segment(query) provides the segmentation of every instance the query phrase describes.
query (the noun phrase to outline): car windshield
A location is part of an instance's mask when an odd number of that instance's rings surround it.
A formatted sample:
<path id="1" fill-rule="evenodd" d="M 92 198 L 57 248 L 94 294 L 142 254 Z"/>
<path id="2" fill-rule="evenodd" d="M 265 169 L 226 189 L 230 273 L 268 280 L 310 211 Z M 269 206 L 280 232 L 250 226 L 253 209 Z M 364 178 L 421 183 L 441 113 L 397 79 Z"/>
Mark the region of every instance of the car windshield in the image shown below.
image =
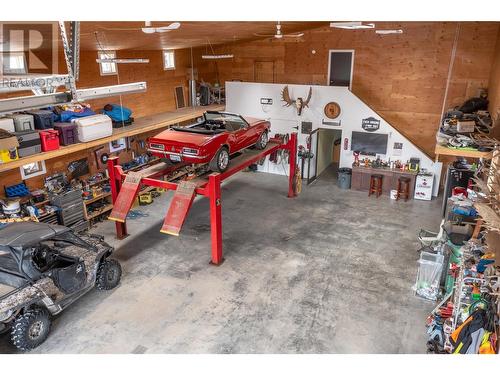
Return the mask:
<path id="1" fill-rule="evenodd" d="M 213 112 L 207 112 L 204 114 L 206 123 L 211 124 L 220 125 L 227 130 L 231 131 L 241 129 L 247 125 L 246 121 L 239 115 L 225 113 Z"/>

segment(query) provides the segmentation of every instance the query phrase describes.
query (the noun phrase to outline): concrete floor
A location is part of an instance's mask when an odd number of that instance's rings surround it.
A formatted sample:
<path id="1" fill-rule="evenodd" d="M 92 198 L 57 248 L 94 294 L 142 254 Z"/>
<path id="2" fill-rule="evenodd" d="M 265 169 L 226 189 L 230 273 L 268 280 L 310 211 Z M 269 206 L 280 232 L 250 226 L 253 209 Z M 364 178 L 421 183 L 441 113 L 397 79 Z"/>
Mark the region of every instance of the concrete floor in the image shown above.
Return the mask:
<path id="1" fill-rule="evenodd" d="M 200 197 L 194 204 L 180 237 L 170 237 L 159 232 L 170 194 L 165 194 L 151 205 L 140 209 L 150 214 L 147 218 L 129 221 L 130 237 L 122 241 L 114 241 L 114 224 L 108 221 L 100 224 L 94 229 L 116 247 L 115 257 L 121 261 L 123 268 L 123 281 L 117 289 L 108 292 L 92 291 L 56 318 L 49 339 L 33 353 L 424 353 L 426 337 L 424 324 L 433 304 L 414 297 L 411 289 L 417 270 L 417 233 L 420 228 L 436 229 L 440 221 L 440 201 L 393 202 L 388 197 L 368 198 L 366 193 L 338 189 L 327 172 L 315 184 L 305 187 L 297 199 L 286 199 L 287 182 L 284 176 L 256 173 L 239 173 L 223 185 L 223 223 L 225 262 L 221 267 L 210 266 L 210 233 L 208 201 Z M 4 335 L 0 340 L 0 352 L 14 352 Z"/>

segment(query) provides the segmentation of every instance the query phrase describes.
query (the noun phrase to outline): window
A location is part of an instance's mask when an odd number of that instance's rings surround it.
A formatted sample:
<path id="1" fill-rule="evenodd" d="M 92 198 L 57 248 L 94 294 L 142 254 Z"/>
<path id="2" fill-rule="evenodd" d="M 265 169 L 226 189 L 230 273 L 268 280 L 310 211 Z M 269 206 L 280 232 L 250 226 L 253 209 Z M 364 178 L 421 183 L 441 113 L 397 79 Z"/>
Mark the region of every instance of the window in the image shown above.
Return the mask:
<path id="1" fill-rule="evenodd" d="M 3 56 L 3 74 L 27 74 L 26 62 L 24 52 L 6 52 Z"/>
<path id="2" fill-rule="evenodd" d="M 23 180 L 44 174 L 46 173 L 46 170 L 45 163 L 42 159 L 42 161 L 35 162 L 24 165 L 20 167 L 20 170 L 21 176 Z"/>
<path id="3" fill-rule="evenodd" d="M 99 63 L 100 67 L 100 74 L 103 75 L 112 75 L 117 74 L 117 64 L 113 62 L 101 62 Z M 114 51 L 101 51 L 103 52 L 98 52 L 98 59 L 103 60 L 108 59 L 112 59 L 116 58 L 116 52 Z"/>
<path id="4" fill-rule="evenodd" d="M 173 50 L 164 50 L 163 53 L 164 70 L 171 70 L 175 69 L 175 51 Z"/>

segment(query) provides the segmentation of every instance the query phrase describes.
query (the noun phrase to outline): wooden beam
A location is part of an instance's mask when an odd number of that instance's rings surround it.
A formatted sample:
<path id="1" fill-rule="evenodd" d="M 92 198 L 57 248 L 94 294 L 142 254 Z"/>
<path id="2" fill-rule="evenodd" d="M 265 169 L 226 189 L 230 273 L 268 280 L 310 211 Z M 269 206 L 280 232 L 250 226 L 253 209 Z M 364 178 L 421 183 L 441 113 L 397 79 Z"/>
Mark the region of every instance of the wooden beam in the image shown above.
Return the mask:
<path id="1" fill-rule="evenodd" d="M 14 169 L 30 163 L 57 158 L 62 156 L 98 146 L 118 139 L 148 132 L 174 125 L 181 122 L 192 120 L 202 115 L 206 110 L 224 110 L 224 105 L 213 105 L 204 107 L 193 107 L 184 108 L 174 111 L 161 113 L 136 119 L 133 125 L 113 129 L 113 133 L 111 136 L 84 143 L 79 143 L 67 146 L 62 146 L 58 149 L 53 151 L 44 152 L 26 157 L 4 164 L 0 164 L 0 173 L 6 171 Z"/>

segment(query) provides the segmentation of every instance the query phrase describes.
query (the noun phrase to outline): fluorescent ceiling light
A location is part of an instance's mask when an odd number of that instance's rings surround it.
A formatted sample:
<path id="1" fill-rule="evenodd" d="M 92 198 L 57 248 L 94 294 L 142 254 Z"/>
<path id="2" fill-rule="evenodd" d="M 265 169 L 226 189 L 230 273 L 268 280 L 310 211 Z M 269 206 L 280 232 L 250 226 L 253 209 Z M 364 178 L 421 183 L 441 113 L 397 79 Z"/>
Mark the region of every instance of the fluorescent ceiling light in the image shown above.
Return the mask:
<path id="1" fill-rule="evenodd" d="M 149 63 L 149 59 L 138 58 L 122 59 L 116 58 L 112 58 L 110 59 L 96 59 L 96 62 L 101 63 Z"/>
<path id="2" fill-rule="evenodd" d="M 375 24 L 374 23 L 370 23 L 364 24 L 362 22 L 358 21 L 353 21 L 349 22 L 331 22 L 329 26 L 333 28 L 348 29 L 352 30 L 357 29 L 371 29 L 375 28 Z"/>
<path id="3" fill-rule="evenodd" d="M 202 59 L 225 59 L 232 58 L 235 56 L 232 54 L 225 54 L 223 55 L 202 55 Z"/>
<path id="4" fill-rule="evenodd" d="M 403 30 L 402 29 L 398 29 L 390 30 L 386 29 L 388 30 L 376 30 L 375 32 L 378 34 L 384 35 L 391 34 L 402 34 L 403 32 Z"/>

